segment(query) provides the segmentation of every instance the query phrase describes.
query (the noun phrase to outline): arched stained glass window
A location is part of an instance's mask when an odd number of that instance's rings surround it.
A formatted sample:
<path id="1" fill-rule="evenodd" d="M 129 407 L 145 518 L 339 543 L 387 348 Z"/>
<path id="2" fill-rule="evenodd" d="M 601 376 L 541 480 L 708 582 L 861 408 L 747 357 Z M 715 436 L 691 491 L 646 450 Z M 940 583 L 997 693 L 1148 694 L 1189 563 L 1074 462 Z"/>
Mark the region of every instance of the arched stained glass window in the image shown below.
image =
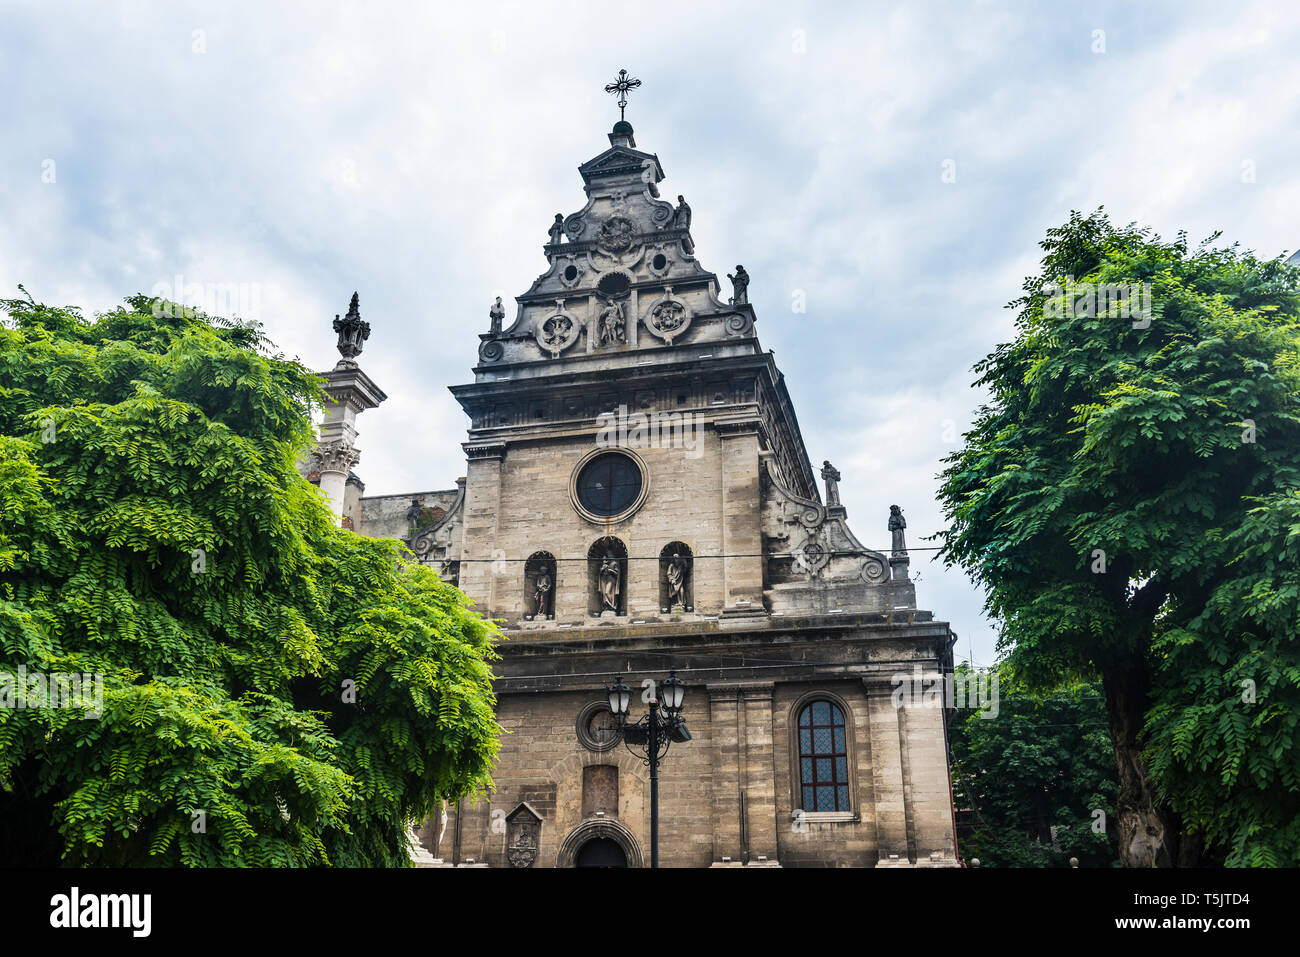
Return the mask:
<path id="1" fill-rule="evenodd" d="M 802 810 L 812 812 L 850 810 L 847 747 L 844 715 L 841 709 L 829 701 L 819 700 L 810 703 L 801 711 L 798 721 L 800 777 Z"/>

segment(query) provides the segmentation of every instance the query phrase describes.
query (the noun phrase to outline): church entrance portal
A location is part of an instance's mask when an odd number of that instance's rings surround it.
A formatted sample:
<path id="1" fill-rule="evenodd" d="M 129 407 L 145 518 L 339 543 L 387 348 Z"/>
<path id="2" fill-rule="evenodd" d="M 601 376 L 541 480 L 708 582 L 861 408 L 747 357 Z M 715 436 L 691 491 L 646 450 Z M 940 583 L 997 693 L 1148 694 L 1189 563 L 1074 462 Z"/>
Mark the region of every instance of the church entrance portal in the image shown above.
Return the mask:
<path id="1" fill-rule="evenodd" d="M 628 867 L 626 855 L 618 843 L 609 838 L 595 838 L 582 845 L 575 858 L 574 866 L 578 868 L 624 868 Z"/>

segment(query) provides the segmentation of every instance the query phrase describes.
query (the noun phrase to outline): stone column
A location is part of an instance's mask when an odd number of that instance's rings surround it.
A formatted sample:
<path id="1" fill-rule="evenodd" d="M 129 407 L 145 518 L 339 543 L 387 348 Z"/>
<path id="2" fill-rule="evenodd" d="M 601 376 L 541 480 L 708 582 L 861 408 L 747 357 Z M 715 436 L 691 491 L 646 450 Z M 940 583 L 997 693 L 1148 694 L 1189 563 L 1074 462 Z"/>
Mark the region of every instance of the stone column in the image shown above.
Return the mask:
<path id="1" fill-rule="evenodd" d="M 767 862 L 776 863 L 778 858 L 772 714 L 773 683 L 742 685 L 741 692 L 744 708 L 744 784 L 746 816 L 746 833 L 750 864 L 757 862 L 759 857 L 765 857 Z"/>
<path id="2" fill-rule="evenodd" d="M 336 521 L 342 520 L 344 496 L 348 473 L 359 460 L 361 453 L 345 441 L 337 440 L 319 445 L 316 453 L 319 464 L 319 487 L 327 496 Z"/>
<path id="3" fill-rule="evenodd" d="M 353 361 L 344 358 L 332 370 L 320 374 L 326 380 L 324 388 L 327 398 L 316 451 L 319 462 L 321 488 L 328 497 L 337 520 L 342 518 L 344 491 L 349 471 L 359 461 L 360 451 L 355 448 L 356 418 L 360 411 L 376 407 L 388 397 Z"/>
<path id="4" fill-rule="evenodd" d="M 493 559 L 507 557 L 500 552 L 499 533 L 501 497 L 501 473 L 506 447 L 503 442 L 467 443 L 463 446 L 468 458 L 466 493 L 463 515 L 462 546 L 459 588 L 478 605 L 481 612 L 490 615 L 496 612 L 496 577 Z M 505 567 L 512 567 L 518 563 L 504 562 Z"/>
<path id="5" fill-rule="evenodd" d="M 759 420 L 750 414 L 719 418 L 714 424 L 721 440 L 722 551 L 724 555 L 744 557 L 729 557 L 722 560 L 724 614 L 761 614 L 763 610 L 762 597 L 762 542 L 759 511 L 754 504 L 760 501 L 759 454 Z"/>
<path id="6" fill-rule="evenodd" d="M 904 714 L 904 739 L 907 749 L 908 804 L 911 827 L 910 835 L 917 864 L 932 866 L 956 866 L 953 829 L 954 821 L 947 757 L 947 742 L 942 703 L 926 699 L 923 706 L 908 708 Z M 922 679 L 928 687 L 932 681 L 942 682 L 937 662 L 925 665 Z"/>
<path id="7" fill-rule="evenodd" d="M 877 831 L 878 866 L 909 866 L 907 805 L 904 786 L 904 759 L 900 734 L 899 709 L 895 707 L 892 684 L 886 675 L 862 678 L 868 704 L 872 769 L 872 783 Z"/>
<path id="8" fill-rule="evenodd" d="M 709 685 L 707 689 L 709 695 L 710 729 L 712 742 L 713 860 L 716 866 L 724 857 L 734 864 L 740 863 L 740 792 L 741 782 L 739 761 L 740 743 L 738 729 L 739 690 L 734 686 Z"/>
<path id="9" fill-rule="evenodd" d="M 360 453 L 355 447 L 357 414 L 364 410 L 377 407 L 388 397 L 359 367 L 355 359 L 361 352 L 370 331 L 369 324 L 360 319 L 358 295 L 354 292 L 346 318 L 335 317 L 334 329 L 339 335 L 337 347 L 343 358 L 328 372 L 319 373 L 325 380 L 324 390 L 326 397 L 316 452 L 320 474 L 320 486 L 330 502 L 337 522 L 342 519 L 345 489 L 349 471 L 359 461 Z"/>

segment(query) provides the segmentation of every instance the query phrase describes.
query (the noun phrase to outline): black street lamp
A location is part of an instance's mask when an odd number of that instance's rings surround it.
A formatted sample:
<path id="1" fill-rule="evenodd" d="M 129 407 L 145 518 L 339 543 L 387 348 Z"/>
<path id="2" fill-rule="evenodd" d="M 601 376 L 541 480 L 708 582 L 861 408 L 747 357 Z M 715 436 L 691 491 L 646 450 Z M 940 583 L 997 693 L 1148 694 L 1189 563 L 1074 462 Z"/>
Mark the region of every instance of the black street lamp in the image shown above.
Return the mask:
<path id="1" fill-rule="evenodd" d="M 677 678 L 674 671 L 658 685 L 659 695 L 651 694 L 648 714 L 632 724 L 627 722 L 632 689 L 623 683 L 621 675 L 616 676 L 615 683 L 607 688 L 610 711 L 615 720 L 615 733 L 621 736 L 626 748 L 649 767 L 651 802 L 651 868 L 658 868 L 658 764 L 673 742 L 685 742 L 691 740 L 691 735 L 680 714 L 684 700 L 686 683 Z"/>

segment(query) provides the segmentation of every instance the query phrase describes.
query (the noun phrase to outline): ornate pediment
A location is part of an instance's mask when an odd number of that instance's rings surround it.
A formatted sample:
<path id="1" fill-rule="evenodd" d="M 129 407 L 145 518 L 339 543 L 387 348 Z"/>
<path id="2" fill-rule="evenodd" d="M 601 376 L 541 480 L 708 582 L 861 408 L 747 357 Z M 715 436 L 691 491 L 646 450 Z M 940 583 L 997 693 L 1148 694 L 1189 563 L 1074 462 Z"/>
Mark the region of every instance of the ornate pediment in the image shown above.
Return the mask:
<path id="1" fill-rule="evenodd" d="M 641 176 L 644 170 L 651 169 L 651 178 L 648 182 L 657 183 L 665 177 L 657 155 L 621 146 L 614 146 L 580 166 L 579 171 L 586 184 L 590 185 L 595 180 L 619 176 L 632 175 Z"/>
<path id="2" fill-rule="evenodd" d="M 769 542 L 781 544 L 773 557 L 789 558 L 795 574 L 832 581 L 862 582 L 870 585 L 880 585 L 889 580 L 890 570 L 886 555 L 864 547 L 848 527 L 844 506 L 827 506 L 794 493 L 781 482 L 769 458 L 764 460 L 764 533 Z"/>

